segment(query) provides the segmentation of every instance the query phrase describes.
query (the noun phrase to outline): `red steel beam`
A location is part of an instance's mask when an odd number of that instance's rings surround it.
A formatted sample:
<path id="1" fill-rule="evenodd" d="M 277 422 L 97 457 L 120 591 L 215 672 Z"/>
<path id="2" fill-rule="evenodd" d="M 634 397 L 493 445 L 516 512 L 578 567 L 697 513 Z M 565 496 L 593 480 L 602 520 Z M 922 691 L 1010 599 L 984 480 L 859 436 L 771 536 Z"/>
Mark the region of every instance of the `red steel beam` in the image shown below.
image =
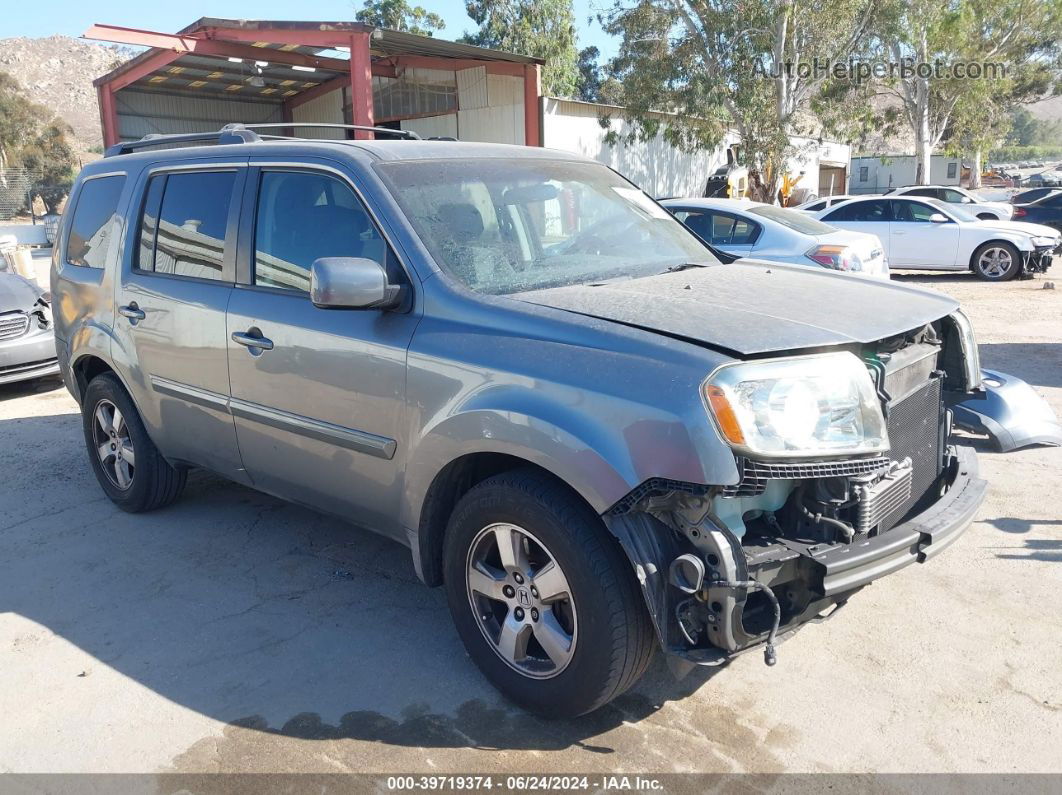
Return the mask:
<path id="1" fill-rule="evenodd" d="M 374 122 L 372 79 L 372 62 L 370 50 L 370 33 L 356 33 L 350 36 L 350 71 L 352 114 L 352 123 L 356 125 L 373 126 Z M 355 139 L 370 139 L 375 136 L 368 132 L 355 131 Z"/>
<path id="2" fill-rule="evenodd" d="M 393 63 L 397 66 L 403 66 L 413 68 L 425 68 L 447 70 L 460 70 L 479 67 L 486 67 L 486 71 L 491 74 L 515 76 L 523 77 L 525 73 L 525 65 L 506 61 L 492 61 L 462 58 L 450 58 L 427 56 L 400 55 L 390 57 L 385 60 Z"/>
<path id="3" fill-rule="evenodd" d="M 83 34 L 83 38 L 140 46 L 144 46 L 175 53 L 175 57 L 188 54 L 222 57 L 238 57 L 248 61 L 260 60 L 288 65 L 314 67 L 342 73 L 348 72 L 349 62 L 342 59 L 328 58 L 267 48 L 259 48 L 237 43 L 202 39 L 187 35 L 176 35 L 98 24 L 92 26 Z"/>
<path id="4" fill-rule="evenodd" d="M 541 91 L 540 85 L 541 83 L 540 66 L 536 64 L 524 66 L 524 112 L 525 146 L 541 146 L 541 103 L 540 99 Z"/>
<path id="5" fill-rule="evenodd" d="M 103 136 L 103 144 L 105 148 L 119 143 L 119 134 L 118 121 L 112 87 L 105 84 L 97 87 L 98 98 Z"/>
<path id="6" fill-rule="evenodd" d="M 351 35 L 367 35 L 371 27 L 359 25 L 353 25 L 346 30 L 332 30 L 332 31 L 274 27 L 260 28 L 205 27 L 195 31 L 193 35 L 215 40 L 243 42 L 267 42 L 273 44 L 289 44 L 293 45 L 329 48 L 350 47 Z"/>

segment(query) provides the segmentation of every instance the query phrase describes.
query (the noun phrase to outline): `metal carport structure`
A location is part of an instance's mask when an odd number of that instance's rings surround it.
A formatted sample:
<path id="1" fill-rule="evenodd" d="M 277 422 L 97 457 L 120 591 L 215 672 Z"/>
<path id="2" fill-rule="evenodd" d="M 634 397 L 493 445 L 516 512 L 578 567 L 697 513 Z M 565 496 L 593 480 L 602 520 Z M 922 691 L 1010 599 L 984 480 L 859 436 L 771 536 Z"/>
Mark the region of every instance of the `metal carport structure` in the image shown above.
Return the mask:
<path id="1" fill-rule="evenodd" d="M 148 134 L 215 130 L 227 122 L 328 122 L 384 126 L 455 135 L 463 127 L 461 138 L 541 145 L 540 59 L 350 22 L 268 21 L 201 18 L 174 35 L 96 23 L 85 33 L 85 38 L 150 48 L 96 81 L 105 147 Z M 319 131 L 320 137 L 332 137 L 333 131 Z"/>

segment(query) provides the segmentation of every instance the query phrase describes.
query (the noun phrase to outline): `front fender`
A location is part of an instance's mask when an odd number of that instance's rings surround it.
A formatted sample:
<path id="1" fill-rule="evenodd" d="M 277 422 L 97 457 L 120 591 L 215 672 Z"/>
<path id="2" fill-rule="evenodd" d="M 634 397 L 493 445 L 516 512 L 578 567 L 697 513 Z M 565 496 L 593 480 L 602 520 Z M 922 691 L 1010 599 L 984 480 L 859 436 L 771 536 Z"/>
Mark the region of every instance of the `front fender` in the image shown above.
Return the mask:
<path id="1" fill-rule="evenodd" d="M 666 411 L 617 399 L 559 389 L 553 395 L 541 384 L 535 388 L 509 385 L 491 387 L 469 397 L 460 407 L 442 416 L 425 430 L 411 452 L 407 467 L 402 520 L 407 528 L 419 528 L 424 501 L 434 478 L 451 462 L 473 453 L 499 453 L 524 459 L 552 473 L 576 491 L 597 512 L 602 514 L 637 486 L 653 477 L 702 484 L 737 482 L 737 473 L 733 455 L 701 455 L 711 431 L 706 421 L 691 434 L 689 421 Z"/>

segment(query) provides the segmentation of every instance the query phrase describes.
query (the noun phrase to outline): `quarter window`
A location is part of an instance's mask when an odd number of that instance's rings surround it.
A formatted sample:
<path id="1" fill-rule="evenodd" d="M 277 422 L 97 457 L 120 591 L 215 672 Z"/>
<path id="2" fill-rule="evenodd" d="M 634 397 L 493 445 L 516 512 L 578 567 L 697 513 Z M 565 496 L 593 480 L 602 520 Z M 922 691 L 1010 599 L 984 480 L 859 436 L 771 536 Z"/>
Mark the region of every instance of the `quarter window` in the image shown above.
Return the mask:
<path id="1" fill-rule="evenodd" d="M 180 172 L 154 176 L 149 182 L 140 225 L 136 266 L 142 270 L 163 274 L 221 281 L 225 281 L 226 233 L 236 174 L 232 171 Z"/>
<path id="2" fill-rule="evenodd" d="M 359 200 L 346 183 L 327 175 L 304 172 L 266 172 L 261 175 L 255 230 L 255 267 L 254 282 L 256 286 L 310 291 L 310 267 L 316 259 L 324 257 L 363 257 L 386 265 L 387 247 Z"/>
<path id="3" fill-rule="evenodd" d="M 104 268 L 112 246 L 113 230 L 112 220 L 116 216 L 118 201 L 125 184 L 125 175 L 116 175 L 86 180 L 80 189 L 67 240 L 65 261 L 73 265 L 100 269 Z"/>

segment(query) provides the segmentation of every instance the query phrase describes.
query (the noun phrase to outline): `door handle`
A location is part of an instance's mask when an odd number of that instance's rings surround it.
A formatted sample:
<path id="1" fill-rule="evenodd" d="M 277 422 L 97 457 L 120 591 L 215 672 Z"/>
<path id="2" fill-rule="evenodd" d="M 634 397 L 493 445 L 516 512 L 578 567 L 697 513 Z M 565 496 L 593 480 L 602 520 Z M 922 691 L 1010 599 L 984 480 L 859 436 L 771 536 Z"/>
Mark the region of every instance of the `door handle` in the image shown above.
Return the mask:
<path id="1" fill-rule="evenodd" d="M 274 346 L 273 342 L 266 338 L 248 333 L 232 332 L 231 339 L 235 342 L 251 349 L 272 350 Z"/>
<path id="2" fill-rule="evenodd" d="M 894 235 L 901 236 L 905 234 L 905 232 L 901 231 L 895 231 L 891 233 Z"/>
<path id="3" fill-rule="evenodd" d="M 119 306 L 117 311 L 122 316 L 128 319 L 134 324 L 138 321 L 145 319 L 146 315 L 144 311 L 139 308 L 136 302 L 132 302 L 127 306 Z"/>

